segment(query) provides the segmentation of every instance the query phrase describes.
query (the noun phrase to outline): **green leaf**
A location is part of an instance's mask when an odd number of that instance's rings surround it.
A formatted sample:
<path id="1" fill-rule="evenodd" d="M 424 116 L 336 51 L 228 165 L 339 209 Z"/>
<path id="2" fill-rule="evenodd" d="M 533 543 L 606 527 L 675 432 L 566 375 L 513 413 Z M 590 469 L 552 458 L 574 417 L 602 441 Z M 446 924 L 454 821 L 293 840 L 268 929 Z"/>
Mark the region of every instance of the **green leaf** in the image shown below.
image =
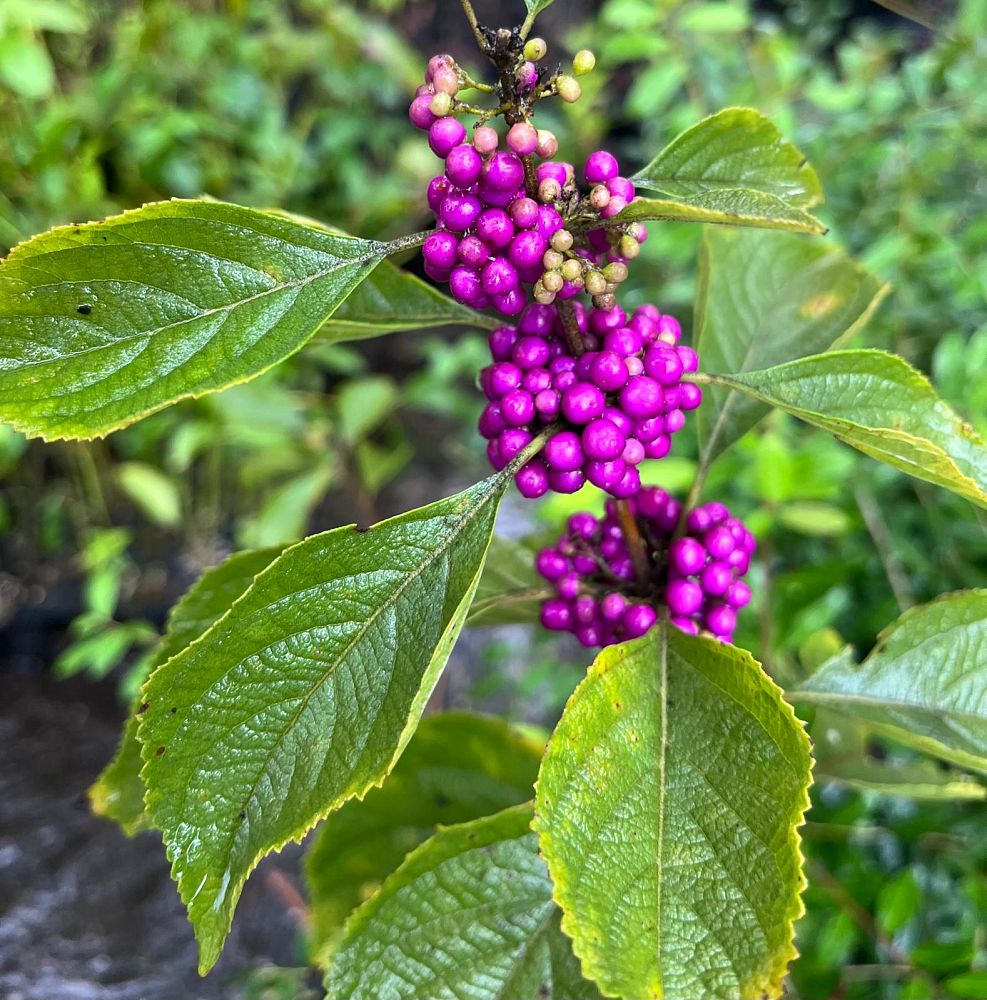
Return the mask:
<path id="1" fill-rule="evenodd" d="M 257 511 L 242 522 L 239 536 L 242 544 L 252 547 L 257 547 L 298 540 L 304 534 L 313 510 L 322 499 L 334 478 L 337 469 L 328 455 L 330 463 L 317 465 L 282 483 L 265 501 Z"/>
<path id="2" fill-rule="evenodd" d="M 818 177 L 801 152 L 785 138 L 771 121 L 753 108 L 726 108 L 705 119 L 678 136 L 649 164 L 633 178 L 635 183 L 676 197 L 687 198 L 709 191 L 744 189 L 774 196 L 793 207 L 810 208 L 824 200 Z"/>
<path id="3" fill-rule="evenodd" d="M 545 742 L 496 718 L 462 712 L 449 712 L 424 719 L 383 787 L 370 791 L 364 800 L 349 802 L 327 818 L 305 860 L 315 943 L 323 960 L 331 954 L 344 921 L 402 861 L 407 853 L 435 832 L 437 826 L 468 821 L 530 800 Z"/>
<path id="4" fill-rule="evenodd" d="M 809 354 L 822 352 L 853 335 L 869 318 L 889 289 L 847 257 L 840 248 L 792 235 L 710 228 L 704 231 L 695 300 L 696 347 L 704 371 L 743 372 L 772 366 Z M 696 413 L 700 440 L 713 457 L 720 453 L 761 419 L 770 408 L 754 400 L 713 386 L 705 390 L 703 405 Z"/>
<path id="5" fill-rule="evenodd" d="M 147 709 L 140 726 L 148 811 L 166 841 L 174 875 L 196 931 L 203 972 L 216 962 L 245 878 L 264 854 L 300 837 L 317 822 L 348 799 L 361 796 L 385 778 L 407 744 L 462 625 L 480 575 L 499 503 L 511 476 L 505 473 L 488 479 L 462 493 L 361 531 L 351 525 L 316 535 L 288 549 L 257 577 L 248 590 L 202 638 L 156 671 L 142 692 Z"/>
<path id="6" fill-rule="evenodd" d="M 865 454 L 923 480 L 944 487 L 982 506 L 987 506 L 987 442 L 938 397 L 928 380 L 900 357 L 877 350 L 837 351 L 809 357 L 762 371 L 708 376 L 713 384 L 734 388 L 767 405 L 777 407 L 825 430 Z"/>
<path id="7" fill-rule="evenodd" d="M 149 464 L 141 462 L 123 462 L 116 466 L 116 476 L 119 487 L 144 513 L 153 523 L 166 527 L 177 527 L 182 519 L 181 498 L 176 484 L 157 468 Z"/>
<path id="8" fill-rule="evenodd" d="M 171 610 L 166 631 L 150 664 L 151 671 L 178 653 L 206 631 L 252 583 L 254 576 L 269 565 L 281 552 L 280 547 L 234 554 L 220 565 L 206 570 Z M 137 734 L 139 718 L 143 710 L 143 699 L 138 697 L 131 708 L 116 755 L 89 790 L 88 794 L 93 811 L 117 822 L 129 836 L 151 827 L 144 805 L 145 786 L 139 774 L 143 765 Z"/>
<path id="9" fill-rule="evenodd" d="M 570 944 L 559 929 L 558 910 L 552 900 L 552 885 L 530 829 L 532 810 L 528 803 L 485 818 L 444 829 L 416 850 L 347 923 L 344 939 L 326 978 L 327 1000 L 364 1000 L 371 997 L 392 1000 L 553 1000 L 595 1000 L 600 996 L 593 985 L 582 980 Z"/>
<path id="10" fill-rule="evenodd" d="M 383 374 L 348 380 L 340 389 L 335 400 L 339 432 L 344 441 L 351 446 L 357 443 L 380 426 L 401 403 L 401 394 L 394 380 Z"/>
<path id="11" fill-rule="evenodd" d="M 801 914 L 802 862 L 797 831 L 808 803 L 809 744 L 801 726 L 776 686 L 747 652 L 663 626 L 639 640 L 603 650 L 571 698 L 548 746 L 537 785 L 535 826 L 563 914 L 562 923 L 586 974 L 609 996 L 694 1000 L 698 997 L 757 998 L 779 996 L 789 962 L 794 958 L 793 921 Z"/>
<path id="12" fill-rule="evenodd" d="M 17 246 L 0 266 L 0 417 L 32 436 L 73 439 L 102 436 L 181 399 L 201 396 L 251 379 L 299 349 L 386 255 L 415 240 L 384 244 L 342 237 L 274 215 L 219 202 L 177 200 L 152 204 L 97 223 L 57 228 Z"/>
<path id="13" fill-rule="evenodd" d="M 745 189 L 732 188 L 711 190 L 689 197 L 676 200 L 638 197 L 617 215 L 606 221 L 605 225 L 609 227 L 635 222 L 657 221 L 705 223 L 779 230 L 820 235 L 828 231 L 824 224 L 802 209 L 790 205 L 774 195 Z"/>
<path id="14" fill-rule="evenodd" d="M 535 549 L 529 544 L 495 536 L 466 623 L 471 626 L 523 624 L 537 622 L 542 601 L 553 594 L 534 568 Z"/>
<path id="15" fill-rule="evenodd" d="M 351 294 L 318 333 L 318 340 L 332 342 L 364 339 L 392 332 L 410 331 L 452 325 L 492 329 L 500 324 L 496 319 L 470 309 L 389 261 L 384 261 Z"/>
<path id="16" fill-rule="evenodd" d="M 859 666 L 848 651 L 826 663 L 790 696 L 801 702 L 816 704 L 867 723 L 874 731 L 963 767 L 987 774 L 987 700 L 983 680 L 987 672 L 987 590 L 970 590 L 947 595 L 925 605 L 911 609 L 881 633 L 871 653 Z"/>
<path id="17" fill-rule="evenodd" d="M 0 83 L 5 84 L 22 97 L 37 100 L 48 96 L 52 91 L 56 82 L 54 66 L 44 41 L 27 28 L 15 28 L 0 34 Z"/>
<path id="18" fill-rule="evenodd" d="M 531 16 L 536 15 L 552 4 L 555 0 L 525 0 L 526 6 Z"/>

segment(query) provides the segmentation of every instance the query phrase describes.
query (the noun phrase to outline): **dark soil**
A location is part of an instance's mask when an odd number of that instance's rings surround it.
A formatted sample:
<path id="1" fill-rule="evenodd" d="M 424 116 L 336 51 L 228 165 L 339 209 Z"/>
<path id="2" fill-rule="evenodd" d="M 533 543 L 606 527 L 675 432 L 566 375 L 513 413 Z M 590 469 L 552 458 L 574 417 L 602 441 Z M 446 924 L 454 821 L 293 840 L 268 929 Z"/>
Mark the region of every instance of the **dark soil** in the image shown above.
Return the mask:
<path id="1" fill-rule="evenodd" d="M 85 792 L 115 750 L 122 713 L 111 684 L 59 682 L 43 677 L 0 677 L 0 996 L 6 1000 L 206 1000 L 241 996 L 235 983 L 249 967 L 269 963 L 291 966 L 302 965 L 299 931 L 285 899 L 279 872 L 297 885 L 297 847 L 264 862 L 244 889 L 232 933 L 218 965 L 205 981 L 197 975 L 194 936 L 174 887 L 159 836 L 148 833 L 129 841 L 114 824 L 90 814 Z"/>

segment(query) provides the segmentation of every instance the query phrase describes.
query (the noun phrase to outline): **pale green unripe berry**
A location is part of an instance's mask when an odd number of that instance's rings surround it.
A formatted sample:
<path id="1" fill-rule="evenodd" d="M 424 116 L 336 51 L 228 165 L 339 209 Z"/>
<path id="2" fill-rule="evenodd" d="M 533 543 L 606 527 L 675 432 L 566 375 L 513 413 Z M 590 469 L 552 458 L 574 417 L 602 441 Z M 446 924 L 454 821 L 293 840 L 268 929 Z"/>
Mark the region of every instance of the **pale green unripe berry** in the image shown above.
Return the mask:
<path id="1" fill-rule="evenodd" d="M 564 280 L 560 272 L 553 270 L 545 272 L 541 279 L 542 284 L 545 290 L 554 294 L 562 290 Z"/>
<path id="2" fill-rule="evenodd" d="M 528 39 L 524 47 L 523 54 L 525 59 L 535 62 L 537 62 L 544 58 L 547 53 L 548 49 L 546 41 L 539 37 Z"/>
<path id="3" fill-rule="evenodd" d="M 604 295 L 606 292 L 607 281 L 603 274 L 599 271 L 594 270 L 587 273 L 585 277 L 585 286 L 588 293 L 594 296 Z"/>
<path id="4" fill-rule="evenodd" d="M 602 311 L 608 312 L 615 308 L 616 304 L 616 300 L 614 294 L 604 294 L 602 295 L 597 295 L 593 297 L 593 303 L 596 308 Z"/>
<path id="5" fill-rule="evenodd" d="M 567 230 L 563 229 L 555 232 L 552 236 L 550 242 L 553 249 L 562 253 L 566 252 L 572 247 L 574 240 L 572 234 Z"/>
<path id="6" fill-rule="evenodd" d="M 573 77 L 564 75 L 558 77 L 556 81 L 556 88 L 559 95 L 566 103 L 575 103 L 581 96 L 581 87 L 577 80 Z"/>
<path id="7" fill-rule="evenodd" d="M 636 239 L 628 234 L 621 237 L 618 246 L 618 255 L 626 260 L 632 260 L 637 258 L 640 253 L 640 245 Z"/>
<path id="8" fill-rule="evenodd" d="M 583 269 L 583 263 L 577 259 L 569 259 L 564 262 L 560 270 L 563 277 L 566 281 L 574 282 L 582 279 Z"/>
<path id="9" fill-rule="evenodd" d="M 543 305 L 551 305 L 555 300 L 556 294 L 547 290 L 540 280 L 533 286 L 533 296 L 536 302 Z"/>
<path id="10" fill-rule="evenodd" d="M 581 50 L 573 57 L 573 71 L 576 76 L 583 76 L 589 74 L 594 70 L 596 63 L 595 55 L 590 50 Z"/>
<path id="11" fill-rule="evenodd" d="M 554 250 L 547 250 L 543 256 L 542 262 L 544 267 L 549 271 L 554 271 L 559 269 L 564 262 L 564 258 L 562 254 Z"/>
<path id="12" fill-rule="evenodd" d="M 618 262 L 611 262 L 603 268 L 604 277 L 610 282 L 617 284 L 624 282 L 627 278 L 629 272 L 626 264 Z"/>
<path id="13" fill-rule="evenodd" d="M 449 115 L 452 109 L 453 99 L 451 95 L 445 92 L 438 92 L 432 99 L 429 105 L 429 110 L 435 115 L 440 118 Z"/>

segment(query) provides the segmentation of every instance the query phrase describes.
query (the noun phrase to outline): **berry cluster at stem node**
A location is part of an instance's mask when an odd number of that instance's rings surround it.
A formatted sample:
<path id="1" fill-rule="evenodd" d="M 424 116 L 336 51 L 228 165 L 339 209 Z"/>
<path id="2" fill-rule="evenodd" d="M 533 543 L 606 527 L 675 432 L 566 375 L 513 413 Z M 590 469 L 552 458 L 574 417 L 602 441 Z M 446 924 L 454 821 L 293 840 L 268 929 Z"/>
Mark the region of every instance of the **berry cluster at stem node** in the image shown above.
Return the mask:
<path id="1" fill-rule="evenodd" d="M 689 634 L 705 633 L 725 642 L 732 641 L 738 611 L 748 604 L 752 594 L 743 579 L 756 546 L 753 536 L 724 505 L 715 501 L 691 510 L 686 517 L 685 534 L 675 537 L 683 512 L 681 503 L 659 488 L 645 487 L 627 501 L 647 551 L 649 577 L 645 582 L 638 579 L 614 501 L 608 501 L 603 518 L 580 512 L 569 518 L 567 530 L 554 547 L 543 549 L 535 559 L 538 573 L 553 586 L 556 595 L 542 602 L 541 623 L 549 630 L 571 632 L 586 647 L 603 646 L 643 636 L 657 620 L 659 608 L 668 608 L 671 623 Z"/>
<path id="2" fill-rule="evenodd" d="M 516 475 L 516 483 L 523 496 L 534 499 L 550 490 L 574 494 L 588 481 L 617 498 L 632 497 L 641 487 L 638 465 L 646 458 L 659 459 L 670 453 L 672 436 L 684 427 L 687 412 L 698 406 L 702 397 L 700 387 L 682 378 L 697 369 L 697 358 L 692 349 L 679 344 L 681 329 L 675 318 L 650 305 L 641 306 L 630 318 L 618 305 L 608 312 L 574 303 L 571 310 L 582 352 L 574 357 L 556 306 L 536 304 L 527 305 L 515 326 L 501 326 L 490 333 L 488 340 L 493 363 L 481 372 L 480 384 L 489 401 L 481 416 L 478 430 L 488 441 L 488 456 L 495 469 L 501 469 L 549 425 L 556 428 L 541 454 L 530 460 Z"/>

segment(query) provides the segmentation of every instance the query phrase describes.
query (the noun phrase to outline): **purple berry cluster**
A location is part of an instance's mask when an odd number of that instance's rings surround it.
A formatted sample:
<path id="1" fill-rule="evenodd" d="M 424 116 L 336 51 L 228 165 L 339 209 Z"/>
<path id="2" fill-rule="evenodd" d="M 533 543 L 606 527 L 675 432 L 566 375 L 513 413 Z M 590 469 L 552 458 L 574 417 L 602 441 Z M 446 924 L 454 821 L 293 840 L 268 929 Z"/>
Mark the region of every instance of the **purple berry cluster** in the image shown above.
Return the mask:
<path id="1" fill-rule="evenodd" d="M 682 505 L 660 488 L 644 487 L 628 501 L 647 549 L 650 578 L 644 585 L 637 577 L 615 504 L 609 501 L 602 519 L 585 512 L 573 515 L 568 522 L 568 529 L 555 546 L 541 551 L 536 558 L 536 569 L 554 588 L 557 595 L 542 602 L 541 623 L 549 630 L 572 632 L 585 647 L 605 646 L 644 635 L 657 619 L 656 606 L 668 606 L 673 624 L 692 635 L 704 631 L 725 642 L 731 642 L 738 610 L 749 604 L 751 593 L 741 578 L 747 571 L 756 542 L 743 524 L 720 503 L 710 503 L 692 510 L 686 518 L 686 535 L 674 538 L 682 515 Z"/>
<path id="2" fill-rule="evenodd" d="M 672 436 L 684 427 L 686 412 L 697 407 L 702 399 L 700 387 L 681 378 L 697 368 L 696 352 L 680 343 L 680 323 L 651 305 L 640 306 L 630 318 L 619 305 L 607 310 L 572 305 L 585 351 L 577 357 L 570 354 L 556 307 L 532 303 L 524 309 L 516 326 L 502 326 L 491 332 L 489 342 L 493 363 L 482 371 L 480 383 L 489 401 L 480 418 L 479 431 L 488 441 L 488 457 L 496 470 L 504 467 L 550 424 L 560 428 L 547 442 L 544 450 L 516 473 L 516 483 L 523 496 L 534 499 L 551 489 L 565 494 L 577 492 L 587 481 L 620 499 L 634 496 L 641 487 L 638 467 L 645 458 L 660 459 L 669 453 Z"/>

